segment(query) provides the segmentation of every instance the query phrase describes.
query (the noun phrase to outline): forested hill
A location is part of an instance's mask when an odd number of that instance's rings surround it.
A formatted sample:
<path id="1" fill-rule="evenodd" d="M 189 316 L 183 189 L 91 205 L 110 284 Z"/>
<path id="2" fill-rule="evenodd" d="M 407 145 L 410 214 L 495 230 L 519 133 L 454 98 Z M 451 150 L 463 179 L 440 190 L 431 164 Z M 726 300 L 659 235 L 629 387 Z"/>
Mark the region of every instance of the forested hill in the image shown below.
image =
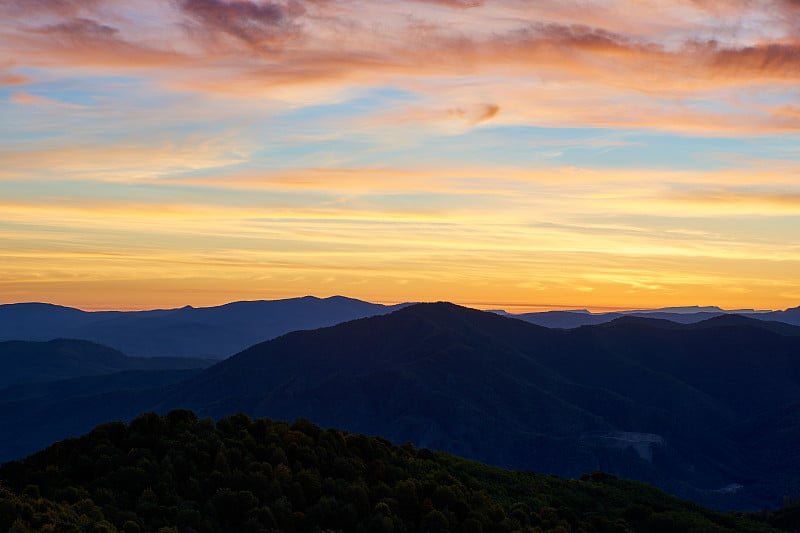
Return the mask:
<path id="1" fill-rule="evenodd" d="M 23 531 L 228 532 L 305 531 L 407 532 L 426 531 L 499 532 L 522 531 L 565 532 L 761 532 L 778 531 L 747 518 L 714 512 L 667 495 L 644 484 L 597 473 L 577 480 L 503 470 L 409 445 L 397 447 L 382 439 L 317 427 L 302 419 L 291 425 L 238 415 L 221 419 L 216 425 L 209 419 L 199 421 L 191 411 L 173 411 L 166 415 L 144 414 L 129 423 L 106 423 L 82 437 L 61 442 L 24 460 L 0 467 L 0 530 Z"/>

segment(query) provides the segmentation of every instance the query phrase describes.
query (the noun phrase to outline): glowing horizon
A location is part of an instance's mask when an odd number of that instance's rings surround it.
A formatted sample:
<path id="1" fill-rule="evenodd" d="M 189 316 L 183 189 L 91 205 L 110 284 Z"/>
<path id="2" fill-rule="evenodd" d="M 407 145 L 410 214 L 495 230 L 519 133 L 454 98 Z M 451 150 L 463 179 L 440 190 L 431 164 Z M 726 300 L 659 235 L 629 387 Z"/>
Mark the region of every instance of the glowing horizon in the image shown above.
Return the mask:
<path id="1" fill-rule="evenodd" d="M 613 310 L 712 304 L 727 309 L 784 309 L 800 305 L 800 7 L 792 0 L 749 3 L 721 0 L 556 2 L 433 0 L 366 2 L 362 0 L 0 0 L 0 303 L 42 301 L 86 309 L 142 309 L 216 305 L 232 301 L 338 294 L 373 302 L 446 301 L 485 308 Z"/>

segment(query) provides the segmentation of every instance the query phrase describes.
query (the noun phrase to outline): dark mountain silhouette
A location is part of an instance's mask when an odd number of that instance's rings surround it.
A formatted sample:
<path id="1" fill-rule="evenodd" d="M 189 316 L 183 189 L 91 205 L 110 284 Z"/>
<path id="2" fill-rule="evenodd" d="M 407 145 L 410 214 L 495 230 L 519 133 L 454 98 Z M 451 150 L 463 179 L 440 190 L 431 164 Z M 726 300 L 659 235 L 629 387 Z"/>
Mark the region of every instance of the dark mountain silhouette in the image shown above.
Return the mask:
<path id="1" fill-rule="evenodd" d="M 717 513 L 667 495 L 644 484 L 596 472 L 573 481 L 532 473 L 507 471 L 409 445 L 393 446 L 384 439 L 320 428 L 303 419 L 290 424 L 237 415 L 221 419 L 216 425 L 187 411 L 173 411 L 162 417 L 152 413 L 137 416 L 130 424 L 106 423 L 80 438 L 62 442 L 24 460 L 0 467 L 0 529 L 18 531 L 190 531 L 226 533 L 258 531 L 491 532 L 536 531 L 554 533 L 569 531 L 616 532 L 709 532 L 778 533 L 770 526 L 751 517 Z M 788 526 L 796 522 L 789 507 L 783 512 L 757 517 Z"/>
<path id="2" fill-rule="evenodd" d="M 772 325 L 748 318 L 716 319 L 693 325 L 625 316 L 609 324 L 566 330 L 547 329 L 492 314 L 441 303 L 413 305 L 391 314 L 312 331 L 292 333 L 255 346 L 204 371 L 172 390 L 160 403 L 159 408 L 185 407 L 216 418 L 234 412 L 289 419 L 303 415 L 322 425 L 385 436 L 391 440 L 444 450 L 497 465 L 573 476 L 599 469 L 655 483 L 671 492 L 719 507 L 740 508 L 775 507 L 785 487 L 752 458 L 751 450 L 730 428 L 800 399 L 800 337 L 775 332 Z"/>
<path id="3" fill-rule="evenodd" d="M 76 338 L 89 340 L 110 346 L 132 356 L 167 356 L 224 358 L 254 344 L 292 331 L 333 325 L 341 322 L 391 312 L 399 307 L 375 304 L 338 296 L 323 299 L 309 296 L 282 300 L 235 302 L 220 306 L 203 308 L 184 307 L 179 309 L 126 312 L 113 311 L 87 312 L 76 309 L 40 303 L 0 305 L 0 340 L 50 340 L 56 338 Z"/>
<path id="4" fill-rule="evenodd" d="M 162 370 L 204 368 L 211 365 L 213 361 L 207 359 L 172 357 L 145 358 L 137 357 L 129 357 L 118 351 L 89 341 L 65 339 L 58 339 L 44 342 L 26 341 L 12 341 L 0 342 L 0 388 L 15 384 L 51 381 L 75 377 L 106 374 L 127 370 Z"/>

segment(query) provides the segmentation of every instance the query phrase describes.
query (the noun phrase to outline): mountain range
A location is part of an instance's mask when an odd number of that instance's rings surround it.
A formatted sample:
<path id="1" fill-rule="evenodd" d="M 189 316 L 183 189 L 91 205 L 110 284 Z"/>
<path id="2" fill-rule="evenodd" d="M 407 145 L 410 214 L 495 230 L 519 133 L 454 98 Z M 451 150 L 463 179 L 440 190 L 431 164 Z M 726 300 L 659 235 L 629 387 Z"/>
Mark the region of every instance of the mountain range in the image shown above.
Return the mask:
<path id="1" fill-rule="evenodd" d="M 114 374 L 121 385 L 115 389 L 102 375 L 39 385 L 32 397 L 17 398 L 21 392 L 0 391 L 0 418 L 5 426 L 23 428 L 0 439 L 0 461 L 32 452 L 57 439 L 87 431 L 93 424 L 112 419 L 126 420 L 145 410 L 193 409 L 201 416 L 221 417 L 238 412 L 287 420 L 305 417 L 321 425 L 381 436 L 396 442 L 447 451 L 494 465 L 574 477 L 596 469 L 650 482 L 670 492 L 721 509 L 754 509 L 776 507 L 784 496 L 795 494 L 800 478 L 800 339 L 800 327 L 734 315 L 722 315 L 691 324 L 634 316 L 621 316 L 607 323 L 570 329 L 549 329 L 515 319 L 444 303 L 409 305 L 391 313 L 314 330 L 293 332 L 256 345 L 212 366 L 155 382 L 150 374 L 137 385 L 129 374 Z"/>
<path id="2" fill-rule="evenodd" d="M 316 329 L 355 319 L 385 314 L 411 304 L 387 306 L 339 296 L 324 298 L 307 296 L 299 298 L 234 302 L 219 306 L 196 308 L 188 306 L 182 308 L 141 311 L 99 311 L 89 312 L 73 308 L 41 303 L 0 304 L 0 341 L 13 340 L 45 341 L 60 338 L 84 339 L 108 346 L 131 356 L 193 357 L 223 359 L 259 342 L 271 339 L 292 331 Z M 569 328 L 606 323 L 624 316 L 637 316 L 663 319 L 681 323 L 693 323 L 724 314 L 736 314 L 756 319 L 800 325 L 800 307 L 783 311 L 725 310 L 713 306 L 699 307 L 695 306 L 605 313 L 592 313 L 582 310 L 513 314 L 500 311 L 495 313 L 551 328 Z"/>
<path id="3" fill-rule="evenodd" d="M 723 315 L 736 315 L 761 320 L 781 322 L 800 326 L 800 307 L 777 311 L 757 311 L 752 309 L 730 310 L 725 310 L 715 306 L 689 306 L 687 307 L 670 307 L 658 309 L 622 311 L 602 313 L 592 313 L 587 310 L 546 311 L 530 313 L 512 314 L 501 311 L 496 311 L 500 314 L 517 318 L 538 325 L 550 328 L 570 329 L 586 325 L 595 325 L 605 323 L 626 316 L 634 316 L 667 320 L 686 324 L 698 322 Z"/>
<path id="4" fill-rule="evenodd" d="M 138 311 L 89 311 L 43 303 L 25 303 L 0 305 L 0 340 L 27 340 L 44 341 L 59 338 L 84 339 L 112 347 L 130 356 L 146 357 L 161 356 L 194 357 L 223 359 L 256 343 L 296 330 L 311 329 L 333 325 L 344 321 L 387 313 L 399 308 L 337 296 L 322 299 L 311 296 L 279 300 L 241 301 L 213 307 L 197 308 L 188 306 L 177 309 Z"/>

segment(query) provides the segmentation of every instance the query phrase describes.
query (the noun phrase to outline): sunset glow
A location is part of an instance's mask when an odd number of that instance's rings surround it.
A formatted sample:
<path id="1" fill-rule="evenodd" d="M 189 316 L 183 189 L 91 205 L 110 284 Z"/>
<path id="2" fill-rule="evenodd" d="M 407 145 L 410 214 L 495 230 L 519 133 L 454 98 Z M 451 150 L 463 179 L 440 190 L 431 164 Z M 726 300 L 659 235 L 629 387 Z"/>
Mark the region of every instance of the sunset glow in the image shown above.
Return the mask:
<path id="1" fill-rule="evenodd" d="M 127 309 L 213 305 L 235 300 L 342 294 L 375 302 L 447 300 L 477 307 L 516 311 L 581 307 L 599 310 L 688 305 L 782 309 L 800 304 L 800 3 L 790 0 L 606 0 L 596 1 L 453 0 L 379 1 L 349 0 L 0 0 L 0 302 L 44 301 L 90 309 Z"/>

